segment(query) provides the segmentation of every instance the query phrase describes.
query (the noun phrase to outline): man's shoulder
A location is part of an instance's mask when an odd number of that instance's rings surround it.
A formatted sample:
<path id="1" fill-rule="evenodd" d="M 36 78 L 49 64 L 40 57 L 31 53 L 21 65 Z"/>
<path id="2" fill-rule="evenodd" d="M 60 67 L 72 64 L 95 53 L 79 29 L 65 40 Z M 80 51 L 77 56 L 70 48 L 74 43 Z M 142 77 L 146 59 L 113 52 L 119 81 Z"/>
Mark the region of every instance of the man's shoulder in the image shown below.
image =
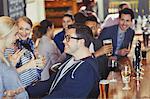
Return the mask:
<path id="1" fill-rule="evenodd" d="M 135 32 L 135 30 L 130 27 L 129 28 L 128 30 L 131 31 Z"/>
<path id="2" fill-rule="evenodd" d="M 96 57 L 95 59 L 93 56 L 84 60 L 85 62 L 84 63 L 95 69 L 99 67 L 98 65 L 98 61 Z"/>
<path id="3" fill-rule="evenodd" d="M 102 30 L 102 34 L 103 32 L 107 32 L 109 36 L 109 32 L 111 34 L 115 34 L 111 32 L 114 31 L 116 31 L 118 29 L 118 25 L 112 25 L 114 26 L 107 27 Z M 106 35 L 106 34 L 105 33 L 105 35 Z"/>
<path id="4" fill-rule="evenodd" d="M 134 35 L 135 33 L 135 32 L 132 28 L 128 27 L 130 28 L 126 31 L 128 32 L 129 32 L 129 33 Z"/>
<path id="5" fill-rule="evenodd" d="M 84 59 L 85 62 L 92 62 L 94 63 L 98 60 L 92 56 L 89 57 Z"/>
<path id="6" fill-rule="evenodd" d="M 107 27 L 103 29 L 109 29 L 107 30 L 113 29 L 117 29 L 118 27 L 118 25 L 114 25 L 109 27 Z"/>
<path id="7" fill-rule="evenodd" d="M 98 72 L 99 68 L 98 62 L 97 58 L 91 57 L 87 59 L 86 59 L 84 63 L 85 63 L 86 67 L 88 65 L 92 70 L 93 68 L 93 70 L 95 74 L 95 76 L 96 74 L 99 80 L 99 70 Z"/>
<path id="8" fill-rule="evenodd" d="M 97 59 L 92 56 L 88 57 L 87 57 L 81 60 L 82 61 L 82 65 L 81 63 L 79 67 L 81 66 L 85 66 L 87 68 L 91 67 L 89 68 L 93 67 L 91 68 L 96 67 L 98 67 L 98 64 Z"/>

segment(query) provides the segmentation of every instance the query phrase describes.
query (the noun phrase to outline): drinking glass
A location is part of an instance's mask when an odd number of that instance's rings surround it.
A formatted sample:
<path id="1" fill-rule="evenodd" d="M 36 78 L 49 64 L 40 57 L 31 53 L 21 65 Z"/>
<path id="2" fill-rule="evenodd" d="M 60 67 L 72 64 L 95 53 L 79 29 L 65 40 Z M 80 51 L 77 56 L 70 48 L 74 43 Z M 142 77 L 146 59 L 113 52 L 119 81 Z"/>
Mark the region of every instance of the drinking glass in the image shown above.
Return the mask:
<path id="1" fill-rule="evenodd" d="M 105 39 L 107 40 L 103 40 L 103 45 L 112 45 L 112 39 Z M 110 52 L 105 55 L 107 56 L 111 56 L 112 54 L 112 52 Z"/>
<path id="2" fill-rule="evenodd" d="M 124 88 L 123 86 L 122 90 L 130 90 L 131 88 L 129 86 L 130 80 L 131 70 L 129 66 L 127 65 L 125 66 L 123 66 L 121 72 L 122 80 L 124 84 Z"/>
<path id="3" fill-rule="evenodd" d="M 117 81 L 114 76 L 114 71 L 116 70 L 117 66 L 117 58 L 113 56 L 109 58 L 108 62 L 108 66 L 111 70 L 111 73 L 110 71 L 112 78 L 110 81 L 111 82 L 117 82 Z"/>
<path id="4" fill-rule="evenodd" d="M 107 99 L 108 98 L 109 86 L 109 80 L 100 80 L 99 84 L 100 84 L 99 88 L 100 86 L 100 99 Z"/>

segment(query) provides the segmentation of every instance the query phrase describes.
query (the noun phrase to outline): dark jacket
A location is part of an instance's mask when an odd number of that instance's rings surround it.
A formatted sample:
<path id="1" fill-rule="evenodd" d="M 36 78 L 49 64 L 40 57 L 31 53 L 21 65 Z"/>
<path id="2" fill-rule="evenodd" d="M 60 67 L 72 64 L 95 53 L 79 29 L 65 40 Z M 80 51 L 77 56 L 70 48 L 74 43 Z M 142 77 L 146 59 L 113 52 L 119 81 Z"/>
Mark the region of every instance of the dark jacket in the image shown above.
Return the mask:
<path id="1" fill-rule="evenodd" d="M 89 57 L 84 59 L 83 58 L 83 63 L 74 65 L 70 68 L 66 70 L 65 75 L 59 80 L 57 84 L 54 88 L 50 93 L 48 96 L 44 97 L 44 99 L 55 98 L 90 98 L 97 98 L 99 94 L 99 79 L 100 81 L 98 69 L 99 67 L 95 58 Z M 38 87 L 39 88 L 35 88 L 31 86 L 27 88 L 28 94 L 29 92 L 30 97 L 34 97 L 34 96 L 38 97 L 38 96 L 40 97 L 44 95 L 46 94 L 44 93 L 48 93 L 51 85 L 51 80 L 48 80 L 44 82 L 46 83 L 40 84 L 41 86 L 34 85 Z M 63 68 L 65 65 L 57 72 L 55 79 L 57 80 L 57 74 L 59 78 L 59 73 Z"/>
<path id="2" fill-rule="evenodd" d="M 64 43 L 63 42 L 65 34 L 65 31 L 64 30 L 55 35 L 54 40 L 54 41 L 56 44 L 61 53 L 65 52 L 64 51 Z"/>
<path id="3" fill-rule="evenodd" d="M 108 62 L 108 58 L 104 53 L 104 55 L 97 57 L 97 59 L 99 67 L 99 75 L 100 79 L 107 79 L 109 73 Z M 94 46 L 94 50 L 96 51 L 102 47 L 103 45 L 102 46 L 102 41 L 100 39 L 96 39 L 92 41 L 95 41 L 93 42 Z"/>
<path id="4" fill-rule="evenodd" d="M 103 29 L 99 37 L 99 38 L 102 42 L 104 39 L 112 39 L 113 47 L 113 54 L 114 56 L 117 46 L 117 41 L 118 29 L 118 25 L 113 25 L 115 26 L 108 27 Z M 129 44 L 132 44 L 133 39 L 135 32 L 133 29 L 129 28 L 128 28 L 125 33 L 125 36 L 122 44 L 120 48 L 120 49 L 124 48 L 128 48 Z"/>

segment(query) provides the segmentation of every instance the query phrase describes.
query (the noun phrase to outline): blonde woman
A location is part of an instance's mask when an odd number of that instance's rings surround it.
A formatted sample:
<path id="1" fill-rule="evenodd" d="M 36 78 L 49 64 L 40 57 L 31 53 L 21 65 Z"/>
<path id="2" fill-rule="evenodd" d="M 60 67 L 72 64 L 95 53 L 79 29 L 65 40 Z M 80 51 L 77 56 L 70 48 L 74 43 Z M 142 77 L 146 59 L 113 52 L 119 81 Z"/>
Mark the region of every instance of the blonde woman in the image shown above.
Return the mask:
<path id="1" fill-rule="evenodd" d="M 11 62 L 15 63 L 14 68 L 15 66 L 19 75 L 20 79 L 25 87 L 33 83 L 34 82 L 38 81 L 40 78 L 40 74 L 42 70 L 41 70 L 44 66 L 44 58 L 42 57 L 35 59 L 34 54 L 34 44 L 32 40 L 32 39 L 29 38 L 29 36 L 31 32 L 32 25 L 32 21 L 27 17 L 26 16 L 22 16 L 16 21 L 19 28 L 18 31 L 18 37 L 15 43 L 16 43 L 16 50 L 12 47 L 6 49 L 4 54 L 7 59 L 8 56 L 8 58 Z"/>
<path id="2" fill-rule="evenodd" d="M 18 99 L 28 99 L 28 95 L 26 91 L 25 91 L 21 82 L 16 71 L 16 70 L 4 56 L 4 52 L 5 48 L 8 48 L 14 44 L 17 38 L 18 26 L 17 26 L 15 21 L 9 17 L 5 16 L 1 16 L 3 17 L 0 17 L 0 99 L 2 99 L 2 97 L 7 99 L 9 98 L 9 99 L 13 98 Z"/>

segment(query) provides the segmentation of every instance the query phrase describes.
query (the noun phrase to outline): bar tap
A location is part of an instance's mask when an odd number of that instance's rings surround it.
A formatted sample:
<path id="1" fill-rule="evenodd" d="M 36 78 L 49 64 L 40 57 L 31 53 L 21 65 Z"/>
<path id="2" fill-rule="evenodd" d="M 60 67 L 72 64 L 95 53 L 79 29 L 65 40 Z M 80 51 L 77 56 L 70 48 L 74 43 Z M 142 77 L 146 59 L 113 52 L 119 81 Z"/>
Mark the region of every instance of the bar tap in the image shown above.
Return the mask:
<path id="1" fill-rule="evenodd" d="M 134 66 L 135 64 L 136 78 L 140 80 L 141 78 L 142 80 L 142 76 L 141 75 L 145 74 L 141 71 L 145 70 L 141 67 L 141 41 L 138 40 L 136 44 L 135 51 L 135 62 Z"/>

